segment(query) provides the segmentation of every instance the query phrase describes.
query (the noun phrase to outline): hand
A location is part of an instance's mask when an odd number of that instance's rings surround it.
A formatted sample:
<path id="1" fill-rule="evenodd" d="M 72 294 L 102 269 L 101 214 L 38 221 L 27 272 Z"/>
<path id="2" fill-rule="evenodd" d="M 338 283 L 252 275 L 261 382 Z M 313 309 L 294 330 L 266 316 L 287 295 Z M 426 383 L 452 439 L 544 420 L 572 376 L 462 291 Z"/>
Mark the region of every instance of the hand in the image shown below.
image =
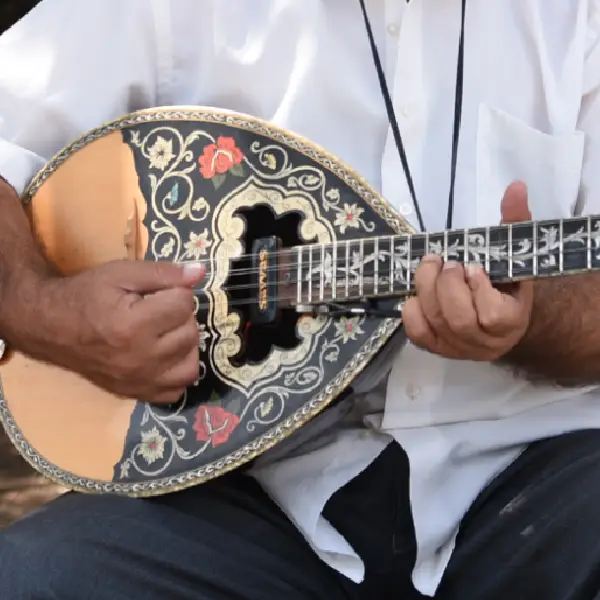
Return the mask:
<path id="1" fill-rule="evenodd" d="M 49 280 L 39 288 L 40 302 L 43 306 L 42 322 L 36 330 L 46 332 L 42 339 L 37 338 L 32 355 L 80 374 L 111 393 L 154 403 L 172 403 L 179 399 L 187 386 L 196 381 L 199 375 L 199 334 L 195 316 L 195 303 L 192 288 L 202 280 L 205 270 L 197 266 L 183 268 L 176 264 L 133 261 L 118 261 L 68 277 Z"/>
<path id="2" fill-rule="evenodd" d="M 471 264 L 466 269 L 460 264 L 450 261 L 443 265 L 440 256 L 425 256 L 415 274 L 416 297 L 409 299 L 403 309 L 403 322 L 407 335 L 414 345 L 447 358 L 482 361 L 498 360 L 516 346 L 525 334 L 529 325 L 533 300 L 533 282 L 526 282 L 495 288 L 481 267 Z M 522 183 L 514 183 L 507 189 L 501 205 L 502 223 L 525 221 L 532 219 L 527 204 L 527 190 Z"/>

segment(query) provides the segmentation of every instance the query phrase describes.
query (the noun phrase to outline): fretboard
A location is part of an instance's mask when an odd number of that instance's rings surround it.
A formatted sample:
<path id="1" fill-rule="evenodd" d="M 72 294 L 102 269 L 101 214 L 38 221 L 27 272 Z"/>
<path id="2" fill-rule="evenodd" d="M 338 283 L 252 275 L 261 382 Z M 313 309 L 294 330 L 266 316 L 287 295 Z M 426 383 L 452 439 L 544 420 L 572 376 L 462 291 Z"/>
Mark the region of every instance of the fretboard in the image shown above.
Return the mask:
<path id="1" fill-rule="evenodd" d="M 296 304 L 316 304 L 320 302 L 360 300 L 364 298 L 397 297 L 411 294 L 414 289 L 414 272 L 425 254 L 438 254 L 445 261 L 456 261 L 464 265 L 472 263 L 480 265 L 495 283 L 561 275 L 570 275 L 600 268 L 600 216 L 522 223 L 492 227 L 445 231 L 441 233 L 378 237 L 339 242 L 333 244 L 300 246 L 293 249 L 295 269 Z"/>

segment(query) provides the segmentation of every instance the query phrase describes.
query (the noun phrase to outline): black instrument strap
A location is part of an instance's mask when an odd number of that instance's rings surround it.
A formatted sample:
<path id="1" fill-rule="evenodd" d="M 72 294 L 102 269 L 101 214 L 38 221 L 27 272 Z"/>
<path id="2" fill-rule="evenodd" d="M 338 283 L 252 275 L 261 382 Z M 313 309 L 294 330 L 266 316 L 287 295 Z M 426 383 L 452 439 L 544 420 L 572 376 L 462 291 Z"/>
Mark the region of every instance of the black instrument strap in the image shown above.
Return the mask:
<path id="1" fill-rule="evenodd" d="M 383 95 L 389 120 L 414 206 L 419 225 L 422 232 L 426 231 L 420 207 L 417 199 L 413 181 L 393 104 L 389 91 L 369 18 L 365 4 L 365 0 L 359 0 L 361 7 L 372 51 L 374 62 L 377 70 L 381 91 Z M 446 229 L 451 229 L 453 219 L 456 171 L 463 99 L 464 61 L 464 50 L 466 7 L 466 0 L 462 0 L 461 27 L 458 50 L 455 98 L 455 111 L 452 142 L 451 176 L 446 225 Z"/>

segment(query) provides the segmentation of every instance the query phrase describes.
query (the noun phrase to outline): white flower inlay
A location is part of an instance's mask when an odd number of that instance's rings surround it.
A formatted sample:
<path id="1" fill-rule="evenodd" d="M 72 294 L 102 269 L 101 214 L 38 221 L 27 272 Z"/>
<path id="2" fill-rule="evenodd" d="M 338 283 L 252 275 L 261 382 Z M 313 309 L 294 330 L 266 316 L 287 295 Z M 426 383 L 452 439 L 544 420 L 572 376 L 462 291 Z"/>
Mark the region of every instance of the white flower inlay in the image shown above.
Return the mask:
<path id="1" fill-rule="evenodd" d="M 152 429 L 141 433 L 142 441 L 139 447 L 139 453 L 149 465 L 164 457 L 166 437 L 162 436 L 157 428 L 153 427 Z"/>
<path id="2" fill-rule="evenodd" d="M 350 340 L 356 341 L 358 335 L 364 334 L 359 322 L 360 318 L 356 317 L 349 318 L 341 317 L 335 324 L 337 336 L 341 337 L 343 343 L 346 343 Z"/>
<path id="3" fill-rule="evenodd" d="M 185 252 L 183 257 L 198 260 L 201 256 L 205 256 L 213 243 L 208 239 L 209 231 L 205 229 L 202 233 L 196 234 L 198 233 L 191 232 L 189 241 L 184 244 Z"/>
<path id="4" fill-rule="evenodd" d="M 344 234 L 347 228 L 353 228 L 358 229 L 361 224 L 361 216 L 364 211 L 364 209 L 356 204 L 348 205 L 350 204 L 344 204 L 344 209 L 337 213 L 337 215 L 333 226 L 339 227 L 341 233 Z"/>
<path id="5" fill-rule="evenodd" d="M 172 160 L 176 157 L 173 151 L 173 144 L 172 140 L 167 140 L 161 136 L 158 136 L 156 141 L 153 146 L 148 149 L 148 154 L 150 161 L 150 168 L 157 168 L 164 171 Z"/>

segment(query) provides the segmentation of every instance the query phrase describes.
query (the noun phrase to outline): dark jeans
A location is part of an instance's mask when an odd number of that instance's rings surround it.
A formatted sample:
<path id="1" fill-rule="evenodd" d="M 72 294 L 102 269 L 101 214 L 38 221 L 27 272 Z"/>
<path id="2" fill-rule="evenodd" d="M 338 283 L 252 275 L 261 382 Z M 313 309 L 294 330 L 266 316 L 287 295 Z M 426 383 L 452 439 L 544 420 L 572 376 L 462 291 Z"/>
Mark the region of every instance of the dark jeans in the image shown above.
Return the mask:
<path id="1" fill-rule="evenodd" d="M 357 586 L 323 564 L 292 525 L 252 479 L 237 472 L 184 492 L 147 501 L 68 494 L 0 534 L 0 599 L 11 600 L 399 600 L 421 598 L 410 582 L 415 553 L 414 533 L 407 500 L 408 468 L 406 456 L 399 446 L 393 443 L 367 470 L 333 497 L 326 508 L 326 517 L 342 532 L 366 563 L 366 579 Z M 443 600 L 600 600 L 600 431 L 574 433 L 534 444 L 484 491 L 463 521 L 457 547 L 436 597 Z"/>

